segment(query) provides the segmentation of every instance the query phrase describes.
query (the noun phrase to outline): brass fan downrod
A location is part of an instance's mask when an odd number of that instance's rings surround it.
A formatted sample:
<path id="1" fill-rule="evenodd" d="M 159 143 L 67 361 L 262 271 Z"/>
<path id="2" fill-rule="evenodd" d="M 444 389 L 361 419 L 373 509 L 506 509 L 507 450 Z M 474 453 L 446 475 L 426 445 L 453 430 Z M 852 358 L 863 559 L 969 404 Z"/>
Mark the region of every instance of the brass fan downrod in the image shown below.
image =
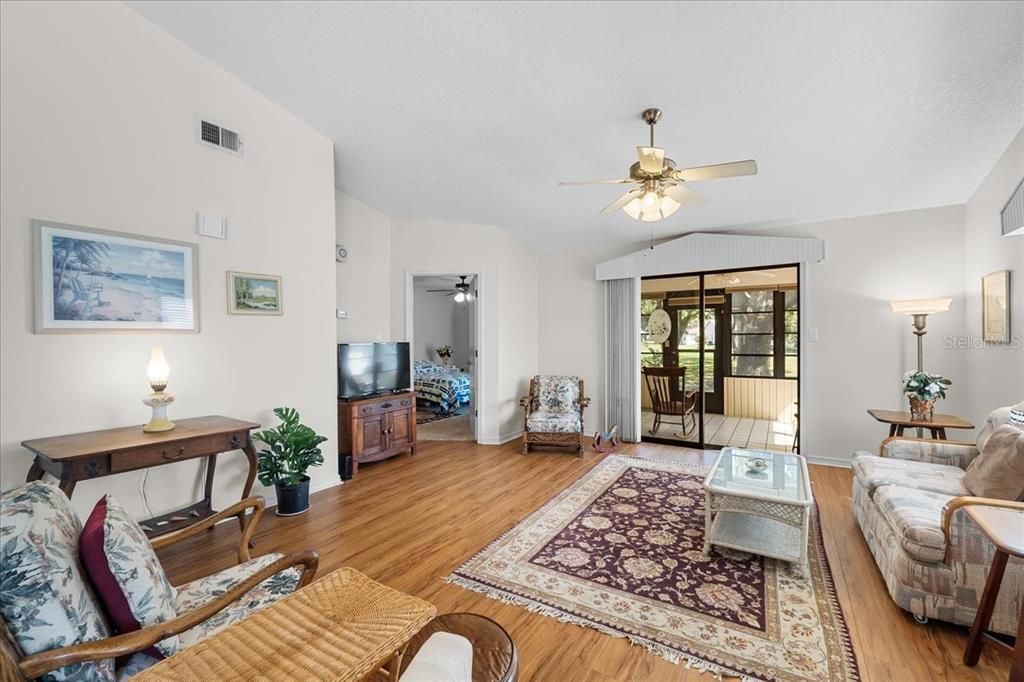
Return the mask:
<path id="1" fill-rule="evenodd" d="M 650 128 L 650 147 L 654 147 L 654 126 L 659 122 L 663 112 L 657 108 L 648 108 L 642 112 L 642 119 Z"/>

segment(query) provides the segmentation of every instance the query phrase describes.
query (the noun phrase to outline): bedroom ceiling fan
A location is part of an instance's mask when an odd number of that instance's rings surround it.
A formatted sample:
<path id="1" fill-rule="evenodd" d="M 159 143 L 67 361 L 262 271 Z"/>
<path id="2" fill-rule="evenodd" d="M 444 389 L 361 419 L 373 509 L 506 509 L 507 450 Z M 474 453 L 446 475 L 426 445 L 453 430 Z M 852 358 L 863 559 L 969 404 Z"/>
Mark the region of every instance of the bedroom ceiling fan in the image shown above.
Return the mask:
<path id="1" fill-rule="evenodd" d="M 428 289 L 427 293 L 445 293 L 449 296 L 454 296 L 454 301 L 458 303 L 466 302 L 474 300 L 470 285 L 466 281 L 469 276 L 460 276 L 461 281 L 455 284 L 453 288 L 441 289 Z"/>
<path id="2" fill-rule="evenodd" d="M 561 182 L 560 185 L 611 184 L 638 184 L 600 212 L 605 215 L 621 209 L 632 218 L 646 222 L 653 222 L 669 217 L 681 206 L 689 208 L 701 208 L 709 203 L 708 197 L 683 185 L 689 182 L 757 174 L 757 163 L 753 160 L 747 160 L 681 169 L 677 169 L 674 161 L 665 156 L 665 150 L 654 146 L 654 127 L 662 116 L 661 109 L 649 108 L 642 113 L 642 119 L 650 127 L 650 146 L 637 146 L 638 161 L 630 166 L 629 177 L 624 179 L 575 182 Z"/>

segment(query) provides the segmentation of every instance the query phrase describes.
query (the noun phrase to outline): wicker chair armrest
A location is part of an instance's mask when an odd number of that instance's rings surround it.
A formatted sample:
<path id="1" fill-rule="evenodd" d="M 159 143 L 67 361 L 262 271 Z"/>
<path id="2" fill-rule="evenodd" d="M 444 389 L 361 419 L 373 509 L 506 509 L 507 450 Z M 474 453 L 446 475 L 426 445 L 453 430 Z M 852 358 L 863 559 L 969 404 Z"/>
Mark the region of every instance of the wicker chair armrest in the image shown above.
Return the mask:
<path id="1" fill-rule="evenodd" d="M 914 438 L 899 436 L 893 436 L 882 441 L 879 448 L 879 456 L 913 461 L 934 462 L 948 459 L 949 461 L 962 460 L 964 467 L 979 454 L 975 443 L 960 441 L 952 441 Z"/>
<path id="2" fill-rule="evenodd" d="M 238 550 L 238 563 L 243 563 L 251 558 L 249 552 L 249 542 L 257 524 L 265 510 L 265 499 L 260 496 L 251 496 L 217 513 L 189 526 L 151 540 L 151 544 L 155 550 L 162 549 L 194 536 L 225 519 L 239 516 L 251 508 L 254 512 L 249 515 L 240 539 Z"/>
<path id="3" fill-rule="evenodd" d="M 30 655 L 20 660 L 17 665 L 25 678 L 34 679 L 59 668 L 76 663 L 126 656 L 142 650 L 166 638 L 188 630 L 208 619 L 228 606 L 264 580 L 284 570 L 294 567 L 303 567 L 302 575 L 297 589 L 305 586 L 312 580 L 318 566 L 319 556 L 315 551 L 307 550 L 301 553 L 282 557 L 244 580 L 224 594 L 209 603 L 164 622 L 152 625 L 136 631 L 98 640 L 54 649 Z"/>
<path id="4" fill-rule="evenodd" d="M 1014 510 L 1024 512 L 1024 502 L 1011 501 L 1002 499 L 968 496 L 959 496 L 950 500 L 944 505 L 942 515 L 942 531 L 944 536 L 945 548 L 944 561 L 948 562 L 952 543 L 952 536 L 951 531 L 954 515 L 959 510 L 971 506 L 983 506 Z"/>

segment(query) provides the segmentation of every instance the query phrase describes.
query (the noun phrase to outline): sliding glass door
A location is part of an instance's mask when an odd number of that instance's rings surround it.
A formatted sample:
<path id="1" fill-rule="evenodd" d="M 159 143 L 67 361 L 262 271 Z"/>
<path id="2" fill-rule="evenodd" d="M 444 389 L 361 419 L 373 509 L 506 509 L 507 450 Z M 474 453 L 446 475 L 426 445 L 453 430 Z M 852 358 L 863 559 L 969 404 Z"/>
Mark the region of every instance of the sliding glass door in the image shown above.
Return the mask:
<path id="1" fill-rule="evenodd" d="M 797 439 L 799 343 L 799 287 L 797 266 L 740 271 L 712 272 L 643 279 L 641 304 L 642 438 L 700 448 L 732 446 L 777 450 L 793 450 Z"/>

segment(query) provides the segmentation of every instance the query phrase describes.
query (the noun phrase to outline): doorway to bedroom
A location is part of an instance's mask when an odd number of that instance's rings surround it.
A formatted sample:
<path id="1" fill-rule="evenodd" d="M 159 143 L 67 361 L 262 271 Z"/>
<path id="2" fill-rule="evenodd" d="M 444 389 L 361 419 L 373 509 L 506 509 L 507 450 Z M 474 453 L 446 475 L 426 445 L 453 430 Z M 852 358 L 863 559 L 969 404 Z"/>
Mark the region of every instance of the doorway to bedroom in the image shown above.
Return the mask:
<path id="1" fill-rule="evenodd" d="M 418 275 L 412 276 L 412 328 L 409 335 L 413 362 L 413 383 L 417 398 L 417 440 L 477 441 L 477 400 L 479 381 L 478 321 L 479 317 L 479 274 L 465 273 Z"/>

